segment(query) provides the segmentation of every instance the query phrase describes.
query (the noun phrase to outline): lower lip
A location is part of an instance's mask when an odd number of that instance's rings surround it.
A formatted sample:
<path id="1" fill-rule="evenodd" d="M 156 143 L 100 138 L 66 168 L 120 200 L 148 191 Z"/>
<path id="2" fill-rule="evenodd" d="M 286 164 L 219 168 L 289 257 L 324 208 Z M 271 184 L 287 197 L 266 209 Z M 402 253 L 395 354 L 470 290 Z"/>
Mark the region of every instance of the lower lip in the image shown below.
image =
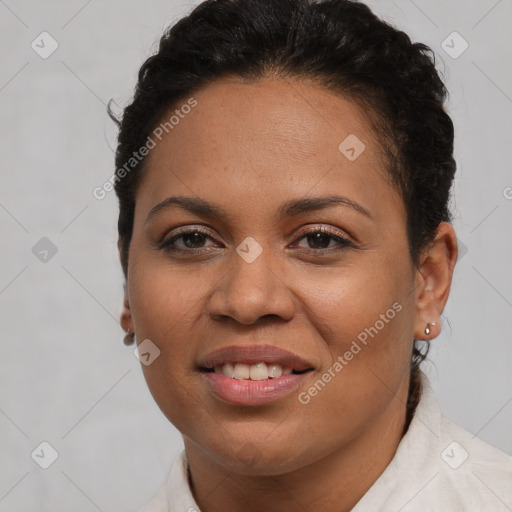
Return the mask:
<path id="1" fill-rule="evenodd" d="M 218 397 L 231 404 L 243 406 L 252 406 L 266 404 L 277 400 L 291 393 L 297 389 L 302 381 L 310 372 L 302 374 L 292 374 L 265 380 L 239 380 L 212 372 L 203 372 L 212 390 Z"/>

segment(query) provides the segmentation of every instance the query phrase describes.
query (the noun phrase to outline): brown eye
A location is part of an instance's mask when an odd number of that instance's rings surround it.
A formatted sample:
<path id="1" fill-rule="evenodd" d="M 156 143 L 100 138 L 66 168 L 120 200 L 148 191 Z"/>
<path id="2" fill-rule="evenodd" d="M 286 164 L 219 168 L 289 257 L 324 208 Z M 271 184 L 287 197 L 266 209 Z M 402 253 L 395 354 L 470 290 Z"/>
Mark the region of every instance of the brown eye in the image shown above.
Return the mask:
<path id="1" fill-rule="evenodd" d="M 347 247 L 353 247 L 353 244 L 348 239 L 341 236 L 339 234 L 325 228 L 317 228 L 302 235 L 298 240 L 306 240 L 309 247 L 299 246 L 302 248 L 317 250 L 328 250 L 333 249 L 334 251 L 343 249 Z M 335 244 L 331 244 L 334 240 Z"/>
<path id="2" fill-rule="evenodd" d="M 327 234 L 320 232 L 315 233 L 306 235 L 305 237 L 308 243 L 311 248 L 318 248 L 323 249 L 328 247 L 330 243 L 334 238 Z"/>
<path id="3" fill-rule="evenodd" d="M 158 247 L 161 249 L 169 251 L 175 251 L 192 252 L 196 250 L 206 249 L 209 247 L 205 245 L 207 239 L 213 240 L 209 232 L 199 228 L 181 230 L 179 233 L 161 242 Z"/>
<path id="4" fill-rule="evenodd" d="M 204 245 L 205 239 L 205 235 L 199 232 L 195 231 L 179 236 L 183 241 L 184 245 L 190 248 L 199 248 Z"/>

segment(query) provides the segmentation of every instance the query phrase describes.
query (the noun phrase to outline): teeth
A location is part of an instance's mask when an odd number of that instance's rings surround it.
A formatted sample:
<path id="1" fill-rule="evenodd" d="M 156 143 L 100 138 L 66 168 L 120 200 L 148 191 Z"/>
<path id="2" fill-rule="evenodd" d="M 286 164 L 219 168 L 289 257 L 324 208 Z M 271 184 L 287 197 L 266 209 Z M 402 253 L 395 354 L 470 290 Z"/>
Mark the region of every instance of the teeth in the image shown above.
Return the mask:
<path id="1" fill-rule="evenodd" d="M 232 364 L 228 363 L 220 367 L 221 371 L 216 373 L 221 373 L 225 376 L 231 378 L 235 377 L 234 376 L 234 367 Z"/>
<path id="2" fill-rule="evenodd" d="M 258 363 L 258 364 L 250 366 L 250 379 L 253 380 L 265 380 L 269 378 L 269 374 L 267 366 L 265 363 Z"/>
<path id="3" fill-rule="evenodd" d="M 293 372 L 292 368 L 285 367 L 285 368 L 278 364 L 267 364 L 263 362 L 251 365 L 241 363 L 227 363 L 223 365 L 214 366 L 214 372 L 225 376 L 229 378 L 233 378 L 239 380 L 265 380 L 271 378 L 276 378 L 282 375 L 289 375 Z"/>
<path id="4" fill-rule="evenodd" d="M 246 364 L 236 363 L 234 368 L 234 372 L 233 377 L 234 378 L 238 380 L 242 380 L 249 379 L 250 375 L 250 366 Z"/>
<path id="5" fill-rule="evenodd" d="M 283 373 L 283 369 L 280 365 L 274 364 L 268 366 L 268 374 L 270 378 L 280 377 Z"/>

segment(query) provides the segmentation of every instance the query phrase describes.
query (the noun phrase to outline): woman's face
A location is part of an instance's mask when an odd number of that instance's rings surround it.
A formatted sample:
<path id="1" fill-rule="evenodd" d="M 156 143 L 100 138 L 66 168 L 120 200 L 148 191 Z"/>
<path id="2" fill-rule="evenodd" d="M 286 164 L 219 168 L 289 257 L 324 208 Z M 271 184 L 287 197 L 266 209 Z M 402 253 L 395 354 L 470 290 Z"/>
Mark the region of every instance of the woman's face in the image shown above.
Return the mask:
<path id="1" fill-rule="evenodd" d="M 361 109 L 350 101 L 300 81 L 265 80 L 254 84 L 225 78 L 194 93 L 197 106 L 182 110 L 178 120 L 149 153 L 144 177 L 136 195 L 135 219 L 129 258 L 127 297 L 137 338 L 151 354 L 161 353 L 142 369 L 152 394 L 164 414 L 183 434 L 186 442 L 226 468 L 254 474 L 277 474 L 301 467 L 361 440 L 370 430 L 404 420 L 412 342 L 419 326 L 417 276 L 409 255 L 404 204 L 389 182 L 373 135 Z M 150 211 L 172 196 L 187 200 L 186 207 L 171 200 L 150 215 Z M 231 378 L 232 367 L 223 363 L 238 364 L 235 378 Z M 267 379 L 265 371 L 276 372 Z"/>

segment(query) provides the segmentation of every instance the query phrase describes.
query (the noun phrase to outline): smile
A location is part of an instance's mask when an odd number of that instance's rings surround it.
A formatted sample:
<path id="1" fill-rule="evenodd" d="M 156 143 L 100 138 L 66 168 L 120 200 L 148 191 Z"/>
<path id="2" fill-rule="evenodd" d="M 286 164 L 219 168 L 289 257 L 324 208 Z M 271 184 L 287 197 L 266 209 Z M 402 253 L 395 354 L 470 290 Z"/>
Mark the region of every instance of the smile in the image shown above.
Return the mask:
<path id="1" fill-rule="evenodd" d="M 310 369 L 302 370 L 295 370 L 289 367 L 284 367 L 279 364 L 262 362 L 250 365 L 242 363 L 226 363 L 222 365 L 217 365 L 212 369 L 208 369 L 205 371 L 213 371 L 217 374 L 230 378 L 241 380 L 249 380 L 258 381 L 272 379 L 280 377 L 283 375 L 300 374 L 310 371 Z"/>
<path id="2" fill-rule="evenodd" d="M 200 361 L 198 367 L 208 384 L 209 388 L 217 398 L 234 405 L 247 406 L 263 405 L 282 398 L 296 390 L 307 374 L 314 370 L 313 365 L 303 358 L 283 349 L 267 345 L 244 346 L 228 347 L 215 351 Z"/>

